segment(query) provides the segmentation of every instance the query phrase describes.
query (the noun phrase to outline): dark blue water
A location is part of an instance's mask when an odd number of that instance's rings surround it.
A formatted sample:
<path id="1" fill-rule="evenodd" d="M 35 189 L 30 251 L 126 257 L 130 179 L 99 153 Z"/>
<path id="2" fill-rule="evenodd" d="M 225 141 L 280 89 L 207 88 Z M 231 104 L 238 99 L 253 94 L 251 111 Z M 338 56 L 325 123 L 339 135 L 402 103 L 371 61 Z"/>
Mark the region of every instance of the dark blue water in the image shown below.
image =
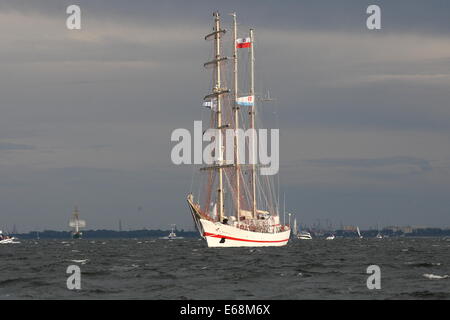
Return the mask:
<path id="1" fill-rule="evenodd" d="M 0 245 L 0 299 L 215 299 L 450 299 L 450 239 L 428 238 L 383 239 L 348 239 L 300 241 L 291 241 L 288 246 L 279 248 L 238 248 L 208 249 L 203 241 L 196 239 L 162 240 L 158 239 L 118 240 L 51 240 L 27 241 L 14 245 Z M 381 290 L 369 290 L 366 285 L 367 276 L 366 268 L 374 263 L 381 268 Z M 68 291 L 66 270 L 69 265 L 78 265 L 81 269 L 81 290 Z"/>

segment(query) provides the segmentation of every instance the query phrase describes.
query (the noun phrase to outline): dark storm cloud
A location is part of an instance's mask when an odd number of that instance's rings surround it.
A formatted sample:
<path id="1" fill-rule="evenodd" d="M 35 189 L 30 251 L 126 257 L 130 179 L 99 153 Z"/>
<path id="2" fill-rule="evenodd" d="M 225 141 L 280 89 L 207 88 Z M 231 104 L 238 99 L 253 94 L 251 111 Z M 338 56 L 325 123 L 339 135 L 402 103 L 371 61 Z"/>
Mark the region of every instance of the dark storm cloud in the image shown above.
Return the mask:
<path id="1" fill-rule="evenodd" d="M 324 30 L 328 31 L 347 30 L 359 30 L 364 27 L 367 16 L 365 12 L 367 7 L 372 4 L 378 4 L 382 9 L 382 27 L 410 32 L 441 33 L 445 34 L 450 32 L 450 22 L 447 15 L 450 10 L 450 2 L 443 0 L 433 0 L 429 1 L 415 0 L 392 1 L 388 0 L 369 1 L 351 0 L 340 1 L 318 0 L 285 0 L 276 2 L 268 0 L 255 0 L 249 1 L 233 0 L 224 2 L 207 0 L 198 1 L 154 1 L 138 0 L 134 1 L 112 0 L 108 1 L 90 0 L 81 0 L 76 2 L 86 10 L 86 17 L 105 17 L 118 22 L 129 20 L 144 22 L 156 22 L 166 24 L 183 23 L 187 29 L 193 24 L 200 24 L 212 11 L 220 10 L 224 16 L 233 11 L 238 11 L 240 16 L 245 17 L 249 24 L 256 26 L 261 25 L 270 28 Z M 37 13 L 47 15 L 60 15 L 68 5 L 75 4 L 69 0 L 32 0 L 10 2 L 12 1 L 0 1 L 0 10 L 7 11 L 13 11 L 17 10 L 27 13 Z"/>
<path id="2" fill-rule="evenodd" d="M 201 100 L 210 88 L 210 72 L 202 69 L 202 63 L 210 59 L 210 42 L 204 42 L 203 37 L 211 29 L 212 11 L 219 9 L 226 25 L 230 23 L 229 13 L 237 10 L 242 35 L 251 25 L 256 31 L 257 91 L 262 94 L 268 89 L 277 100 L 282 142 L 280 160 L 292 205 L 311 219 L 332 213 L 347 220 L 356 219 L 361 226 L 374 221 L 374 217 L 361 215 L 363 209 L 392 219 L 391 223 L 420 223 L 424 207 L 428 213 L 426 221 L 436 225 L 449 223 L 450 216 L 442 213 L 449 202 L 442 192 L 450 187 L 449 169 L 450 95 L 450 3 L 446 1 L 377 1 L 382 10 L 382 31 L 370 32 L 365 27 L 366 7 L 373 2 L 355 1 L 91 1 L 78 1 L 82 10 L 82 31 L 71 32 L 65 28 L 65 8 L 74 1 L 64 0 L 0 1 L 0 26 L 7 31 L 0 34 L 0 98 L 0 153 L 0 211 L 7 213 L 0 223 L 21 224 L 27 227 L 63 228 L 73 205 L 80 204 L 91 228 L 116 226 L 116 220 L 127 215 L 128 225 L 166 228 L 172 222 L 192 226 L 184 203 L 191 182 L 192 167 L 172 165 L 170 161 L 170 132 L 176 128 L 192 129 L 193 120 L 201 120 Z M 137 206 L 143 206 L 146 218 L 135 216 Z M 422 195 L 417 209 L 408 200 Z M 408 175 L 411 166 L 417 174 Z M 7 150 L 29 150 L 25 152 L 11 152 Z"/>

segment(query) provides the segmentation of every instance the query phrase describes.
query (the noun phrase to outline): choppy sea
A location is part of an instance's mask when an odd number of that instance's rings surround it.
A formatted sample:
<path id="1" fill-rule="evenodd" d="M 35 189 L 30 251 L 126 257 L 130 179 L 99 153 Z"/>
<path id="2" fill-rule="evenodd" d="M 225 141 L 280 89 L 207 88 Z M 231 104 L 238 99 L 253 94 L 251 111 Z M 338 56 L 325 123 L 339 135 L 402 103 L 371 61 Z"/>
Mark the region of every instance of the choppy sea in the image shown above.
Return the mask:
<path id="1" fill-rule="evenodd" d="M 161 239 L 47 240 L 22 240 L 20 244 L 0 245 L 0 299 L 450 299 L 450 238 L 387 238 L 377 239 L 293 240 L 286 247 L 270 248 L 207 248 L 203 240 L 197 239 L 165 240 Z M 368 265 L 379 265 L 381 289 L 369 290 L 366 286 Z M 81 290 L 69 290 L 67 286 L 67 268 L 71 265 L 79 266 Z"/>

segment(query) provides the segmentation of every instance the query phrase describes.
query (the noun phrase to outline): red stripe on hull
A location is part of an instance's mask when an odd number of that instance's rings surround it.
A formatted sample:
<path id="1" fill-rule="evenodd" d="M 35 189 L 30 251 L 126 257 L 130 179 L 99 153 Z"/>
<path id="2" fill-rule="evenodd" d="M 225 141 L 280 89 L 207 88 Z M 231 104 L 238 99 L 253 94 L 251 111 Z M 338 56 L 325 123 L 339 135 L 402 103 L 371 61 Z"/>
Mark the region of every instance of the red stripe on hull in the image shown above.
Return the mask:
<path id="1" fill-rule="evenodd" d="M 236 46 L 236 48 L 249 48 L 251 45 L 251 43 L 238 43 Z"/>
<path id="2" fill-rule="evenodd" d="M 248 242 L 267 243 L 275 243 L 282 242 L 286 242 L 290 239 L 280 240 L 271 241 L 257 240 L 253 240 L 236 238 L 227 236 L 204 232 L 203 236 L 208 236 L 218 238 L 223 238 L 231 240 Z"/>

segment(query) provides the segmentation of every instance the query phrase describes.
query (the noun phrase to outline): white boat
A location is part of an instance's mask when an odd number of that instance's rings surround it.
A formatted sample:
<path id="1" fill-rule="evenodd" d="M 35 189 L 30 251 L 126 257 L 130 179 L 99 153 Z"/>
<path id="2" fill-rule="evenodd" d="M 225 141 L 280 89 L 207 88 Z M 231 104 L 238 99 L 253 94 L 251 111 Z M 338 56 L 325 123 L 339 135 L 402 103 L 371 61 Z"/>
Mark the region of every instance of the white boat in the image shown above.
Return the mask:
<path id="1" fill-rule="evenodd" d="M 377 239 L 383 239 L 383 237 L 379 232 L 376 236 Z"/>
<path id="2" fill-rule="evenodd" d="M 280 224 L 278 202 L 276 198 L 273 180 L 270 176 L 259 177 L 257 164 L 241 164 L 238 135 L 234 135 L 232 144 L 224 144 L 224 139 L 218 139 L 217 155 L 212 165 L 201 168 L 203 185 L 199 196 L 195 200 L 192 193 L 187 196 L 188 205 L 197 229 L 209 247 L 244 247 L 283 246 L 288 243 L 291 230 L 289 226 Z M 204 97 L 204 105 L 209 107 L 211 114 L 211 128 L 219 130 L 225 136 L 224 129 L 229 127 L 235 129 L 256 129 L 255 115 L 256 107 L 254 83 L 254 52 L 253 43 L 254 37 L 253 30 L 249 29 L 249 35 L 241 39 L 237 39 L 237 29 L 236 14 L 232 14 L 233 18 L 232 43 L 233 51 L 232 64 L 232 76 L 233 89 L 228 91 L 224 69 L 226 60 L 231 60 L 221 55 L 222 35 L 226 32 L 222 27 L 219 13 L 215 11 L 213 32 L 206 36 L 205 40 L 213 40 L 213 60 L 204 64 L 213 69 L 212 93 Z M 248 92 L 244 98 L 238 88 L 238 48 L 249 53 L 249 68 L 243 71 L 249 70 L 250 80 L 248 86 Z M 233 148 L 233 163 L 226 162 L 223 157 Z M 249 145 L 245 144 L 244 149 L 250 153 L 257 148 L 255 143 Z"/>
<path id="3" fill-rule="evenodd" d="M 297 238 L 301 240 L 312 240 L 312 237 L 310 233 L 305 231 L 301 231 L 297 234 Z"/>
<path id="4" fill-rule="evenodd" d="M 4 235 L 2 231 L 0 229 L 0 244 L 19 244 L 18 238 L 9 236 L 8 235 Z"/>
<path id="5" fill-rule="evenodd" d="M 334 240 L 335 239 L 335 235 L 332 234 L 332 235 L 327 236 L 326 239 L 327 240 Z"/>
<path id="6" fill-rule="evenodd" d="M 72 238 L 75 239 L 79 239 L 82 237 L 82 233 L 79 229 L 86 227 L 86 221 L 84 220 L 79 219 L 79 213 L 78 208 L 76 205 L 72 213 L 72 216 L 69 222 L 69 226 L 73 228 L 72 234 Z"/>
<path id="7" fill-rule="evenodd" d="M 295 217 L 294 220 L 292 233 L 292 236 L 295 237 L 297 235 L 298 231 L 297 222 Z"/>
<path id="8" fill-rule="evenodd" d="M 363 237 L 360 232 L 360 230 L 358 226 L 357 227 L 357 232 L 360 239 L 364 238 Z"/>
<path id="9" fill-rule="evenodd" d="M 176 225 L 172 225 L 172 227 L 171 231 L 168 236 L 161 238 L 164 239 L 172 240 L 179 239 L 184 239 L 184 237 L 180 237 L 176 235 L 175 231 L 176 227 Z"/>
<path id="10" fill-rule="evenodd" d="M 10 238 L 8 239 L 0 240 L 0 244 L 18 244 L 22 243 L 19 241 L 15 241 L 18 239 L 16 238 Z"/>

